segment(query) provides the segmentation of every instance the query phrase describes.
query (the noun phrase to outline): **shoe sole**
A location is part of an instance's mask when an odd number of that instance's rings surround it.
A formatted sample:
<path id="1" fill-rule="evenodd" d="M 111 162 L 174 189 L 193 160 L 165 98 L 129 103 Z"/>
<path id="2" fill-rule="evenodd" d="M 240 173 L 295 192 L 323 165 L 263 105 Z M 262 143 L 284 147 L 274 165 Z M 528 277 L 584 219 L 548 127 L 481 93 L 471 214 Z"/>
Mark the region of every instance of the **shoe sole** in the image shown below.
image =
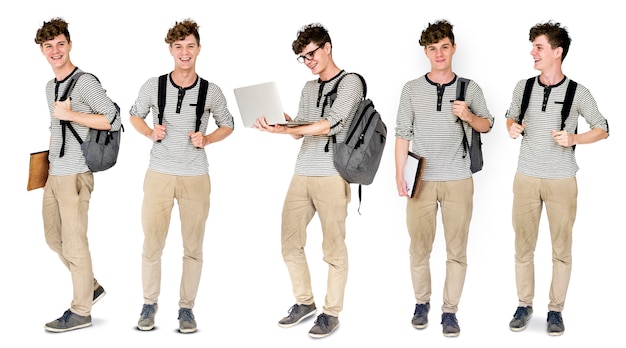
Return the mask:
<path id="1" fill-rule="evenodd" d="M 74 326 L 74 327 L 62 329 L 53 328 L 46 326 L 45 325 L 45 330 L 56 333 L 66 332 L 91 326 L 92 324 L 91 322 L 83 324 Z"/>
<path id="2" fill-rule="evenodd" d="M 293 323 L 289 324 L 284 324 L 278 323 L 278 326 L 284 328 L 289 328 L 295 326 L 307 318 L 308 318 L 316 314 L 317 310 L 316 309 L 308 313 L 302 317 L 297 321 Z"/>
<path id="3" fill-rule="evenodd" d="M 155 326 L 154 325 L 148 326 L 138 326 L 140 325 L 137 326 L 138 330 L 143 331 L 148 331 L 153 330 Z"/>
<path id="4" fill-rule="evenodd" d="M 564 332 L 562 331 L 558 332 L 548 332 L 548 335 L 551 336 L 559 336 L 563 335 Z"/>
<path id="5" fill-rule="evenodd" d="M 100 295 L 93 299 L 92 304 L 93 305 L 95 304 L 106 295 L 106 291 L 103 291 Z"/>
<path id="6" fill-rule="evenodd" d="M 418 329 L 418 330 L 425 329 L 428 325 L 428 323 L 419 325 L 412 324 L 413 328 Z"/>
<path id="7" fill-rule="evenodd" d="M 197 331 L 197 329 L 195 328 L 191 329 L 179 329 L 179 332 L 184 334 L 193 333 Z"/>
<path id="8" fill-rule="evenodd" d="M 308 335 L 313 338 L 323 338 L 328 336 L 332 334 L 339 326 L 339 324 L 337 324 L 333 330 L 327 333 L 323 334 L 319 334 L 311 333 L 309 331 Z"/>
<path id="9" fill-rule="evenodd" d="M 460 335 L 460 332 L 455 332 L 457 333 L 443 333 L 443 336 L 448 337 L 456 337 Z"/>

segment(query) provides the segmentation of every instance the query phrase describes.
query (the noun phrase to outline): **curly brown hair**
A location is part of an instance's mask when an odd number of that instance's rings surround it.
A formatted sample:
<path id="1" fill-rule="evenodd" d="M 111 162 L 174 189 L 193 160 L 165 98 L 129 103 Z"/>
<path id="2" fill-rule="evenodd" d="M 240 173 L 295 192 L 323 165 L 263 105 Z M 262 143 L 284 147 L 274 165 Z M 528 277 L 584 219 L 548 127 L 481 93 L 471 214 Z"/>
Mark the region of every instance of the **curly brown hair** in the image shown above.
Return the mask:
<path id="1" fill-rule="evenodd" d="M 190 19 L 186 19 L 181 22 L 176 22 L 174 26 L 168 30 L 167 36 L 165 38 L 165 42 L 170 45 L 176 41 L 183 40 L 189 35 L 193 35 L 196 39 L 198 45 L 200 45 L 199 25 L 194 21 Z"/>
<path id="2" fill-rule="evenodd" d="M 47 22 L 44 21 L 43 25 L 37 30 L 36 36 L 34 40 L 36 44 L 42 45 L 45 42 L 51 40 L 60 35 L 64 35 L 69 43 L 71 40 L 67 22 L 58 16 L 57 18 L 54 18 Z"/>
<path id="3" fill-rule="evenodd" d="M 439 42 L 445 38 L 449 38 L 452 45 L 456 44 L 453 32 L 453 25 L 446 20 L 437 20 L 437 21 L 433 23 L 429 23 L 426 29 L 423 30 L 420 37 L 419 44 L 424 47 Z"/>
<path id="4" fill-rule="evenodd" d="M 319 23 L 311 23 L 300 28 L 297 34 L 297 39 L 293 41 L 292 48 L 295 54 L 299 54 L 309 43 L 313 43 L 319 46 L 321 46 L 327 42 L 331 43 L 332 48 L 332 44 L 330 36 L 326 28 Z"/>
<path id="5" fill-rule="evenodd" d="M 552 49 L 559 47 L 561 47 L 563 50 L 561 57 L 561 61 L 563 61 L 568 53 L 571 42 L 571 39 L 566 28 L 562 27 L 560 23 L 552 21 L 537 24 L 530 29 L 529 34 L 529 41 L 533 42 L 538 36 L 545 35 L 547 39 L 550 44 Z"/>

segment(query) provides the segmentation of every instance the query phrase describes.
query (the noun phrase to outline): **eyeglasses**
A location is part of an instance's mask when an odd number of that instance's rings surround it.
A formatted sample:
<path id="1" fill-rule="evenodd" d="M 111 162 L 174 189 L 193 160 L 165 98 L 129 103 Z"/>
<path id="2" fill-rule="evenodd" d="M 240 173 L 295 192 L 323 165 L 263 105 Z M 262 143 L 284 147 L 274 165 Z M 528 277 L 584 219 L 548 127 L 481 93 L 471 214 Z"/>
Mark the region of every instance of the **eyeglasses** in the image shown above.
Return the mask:
<path id="1" fill-rule="evenodd" d="M 298 62 L 303 63 L 308 60 L 310 60 L 309 61 L 313 59 L 316 51 L 323 47 L 324 47 L 325 43 L 323 43 L 315 49 L 303 55 L 298 56 L 297 58 Z"/>

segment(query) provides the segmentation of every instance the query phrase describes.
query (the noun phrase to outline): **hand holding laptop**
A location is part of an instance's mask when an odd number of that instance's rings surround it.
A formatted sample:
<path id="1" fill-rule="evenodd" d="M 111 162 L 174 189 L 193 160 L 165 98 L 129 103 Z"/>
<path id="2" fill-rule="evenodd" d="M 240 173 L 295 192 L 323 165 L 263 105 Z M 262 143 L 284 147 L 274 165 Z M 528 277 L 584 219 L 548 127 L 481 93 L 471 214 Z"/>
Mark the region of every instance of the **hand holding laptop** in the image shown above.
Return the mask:
<path id="1" fill-rule="evenodd" d="M 291 126 L 311 124 L 313 122 L 302 122 L 292 121 L 290 117 L 283 112 L 282 105 L 275 81 L 248 86 L 235 88 L 234 92 L 243 122 L 245 127 L 252 128 L 258 128 L 263 125 L 263 121 L 268 126 Z"/>

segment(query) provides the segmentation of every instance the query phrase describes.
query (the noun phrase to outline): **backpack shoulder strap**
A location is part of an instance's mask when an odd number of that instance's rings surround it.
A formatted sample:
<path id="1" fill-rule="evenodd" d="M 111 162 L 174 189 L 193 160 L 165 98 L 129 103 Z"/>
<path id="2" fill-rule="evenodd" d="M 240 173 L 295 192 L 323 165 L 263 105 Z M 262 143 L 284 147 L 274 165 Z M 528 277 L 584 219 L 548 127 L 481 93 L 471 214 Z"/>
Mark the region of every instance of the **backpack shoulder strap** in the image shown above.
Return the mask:
<path id="1" fill-rule="evenodd" d="M 456 100 L 465 101 L 466 92 L 470 81 L 469 79 L 461 77 L 457 78 Z M 462 142 L 464 150 L 463 158 L 465 158 L 467 152 L 469 148 L 469 144 L 466 133 L 464 124 L 458 119 L 456 120 L 460 122 L 463 134 L 463 138 Z"/>
<path id="2" fill-rule="evenodd" d="M 528 107 L 530 97 L 535 80 L 535 77 L 530 77 L 532 78 L 527 79 L 524 90 L 522 100 L 521 107 L 521 111 L 518 120 L 518 124 L 522 124 L 522 121 L 524 117 L 526 111 Z"/>
<path id="3" fill-rule="evenodd" d="M 201 124 L 201 120 L 203 113 L 204 115 L 204 110 L 206 102 L 206 98 L 209 84 L 207 80 L 200 78 L 200 84 L 197 104 L 196 109 L 196 124 L 195 131 L 198 132 Z"/>
<path id="4" fill-rule="evenodd" d="M 561 114 L 562 118 L 561 126 L 561 130 L 563 130 L 565 126 L 565 122 L 570 113 L 573 100 L 575 92 L 577 87 L 577 83 L 571 79 L 568 84 Z"/>
<path id="5" fill-rule="evenodd" d="M 466 93 L 470 80 L 466 78 L 460 77 L 457 80 L 456 100 L 465 101 L 465 97 Z"/>
<path id="6" fill-rule="evenodd" d="M 162 125 L 165 104 L 166 94 L 167 80 L 168 74 L 164 74 L 159 77 L 158 88 L 158 107 L 159 111 L 158 118 L 158 123 Z"/>
<path id="7" fill-rule="evenodd" d="M 79 143 L 81 145 L 83 141 L 78 134 L 69 121 L 65 121 L 61 120 L 60 122 L 62 130 L 62 142 L 59 156 L 62 157 L 64 156 L 65 145 L 66 139 L 66 130 L 68 127 Z M 59 101 L 65 101 L 70 95 L 77 82 L 78 78 L 84 74 L 84 72 L 76 72 L 70 79 L 67 86 L 64 91 Z"/>

